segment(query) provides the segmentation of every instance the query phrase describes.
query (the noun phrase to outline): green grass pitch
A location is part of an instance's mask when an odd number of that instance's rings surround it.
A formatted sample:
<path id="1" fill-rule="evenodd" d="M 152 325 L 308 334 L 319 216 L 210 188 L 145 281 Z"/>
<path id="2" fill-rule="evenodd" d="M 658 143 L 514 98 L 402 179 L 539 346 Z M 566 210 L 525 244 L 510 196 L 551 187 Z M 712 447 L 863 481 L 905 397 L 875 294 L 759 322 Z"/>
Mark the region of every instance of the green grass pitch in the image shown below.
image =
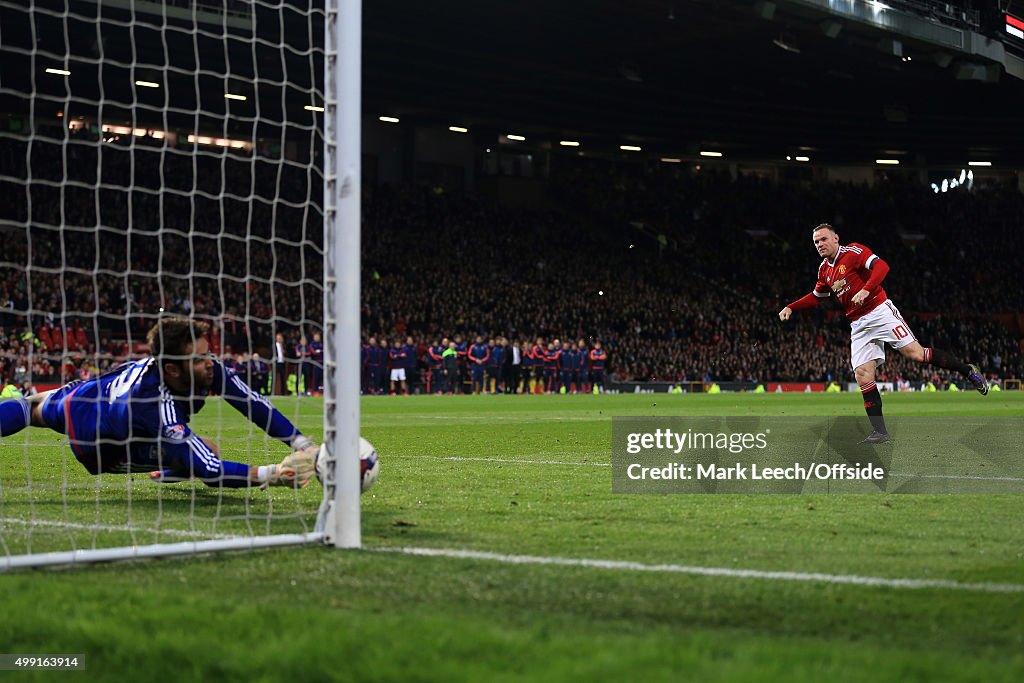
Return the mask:
<path id="1" fill-rule="evenodd" d="M 77 653 L 86 655 L 87 672 L 4 672 L 10 680 L 343 681 L 669 680 L 742 681 L 1024 681 L 1024 497 L 1017 495 L 613 495 L 609 466 L 612 415 L 864 415 L 857 395 L 663 395 L 364 398 L 362 431 L 383 456 L 378 485 L 362 497 L 364 551 L 336 551 L 314 546 L 0 574 L 0 653 Z M 159 541 L 174 542 L 217 535 L 311 530 L 321 489 L 219 492 L 200 485 L 155 486 L 144 477 L 87 476 L 57 435 L 33 428 L 0 443 L 0 553 L 16 553 Z M 887 415 L 1024 415 L 1024 392 L 990 394 L 887 395 Z M 261 463 L 284 455 L 231 409 L 214 400 L 192 423 L 196 432 L 219 439 L 225 457 Z M 611 561 L 606 565 L 516 563 L 480 558 L 425 557 L 386 551 L 402 548 L 457 549 L 502 555 Z M 321 405 L 317 399 L 283 399 L 277 405 L 305 431 L 320 436 Z M 656 565 L 825 575 L 815 580 L 783 580 L 779 576 L 641 571 Z M 843 583 L 828 578 L 835 575 L 952 582 L 923 587 Z M 964 589 L 960 584 L 1003 585 L 1004 591 Z"/>

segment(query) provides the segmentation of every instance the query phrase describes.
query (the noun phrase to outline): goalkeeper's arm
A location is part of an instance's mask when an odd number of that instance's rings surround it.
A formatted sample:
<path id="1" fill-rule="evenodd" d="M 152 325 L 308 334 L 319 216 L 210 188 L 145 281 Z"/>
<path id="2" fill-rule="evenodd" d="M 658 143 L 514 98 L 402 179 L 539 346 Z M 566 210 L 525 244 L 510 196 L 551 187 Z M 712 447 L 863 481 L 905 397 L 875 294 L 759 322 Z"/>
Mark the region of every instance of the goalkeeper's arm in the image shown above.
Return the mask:
<path id="1" fill-rule="evenodd" d="M 279 440 L 288 445 L 295 451 L 305 450 L 317 445 L 309 437 L 303 434 L 261 394 L 251 389 L 235 372 L 224 367 L 221 361 L 214 359 L 214 385 L 229 404 L 266 432 L 270 436 Z"/>
<path id="2" fill-rule="evenodd" d="M 186 424 L 178 424 L 167 430 L 161 442 L 161 449 L 167 468 L 151 472 L 150 476 L 153 481 L 161 483 L 174 483 L 196 478 L 213 487 L 242 488 L 255 484 L 265 489 L 271 486 L 305 487 L 315 474 L 318 447 L 314 445 L 291 453 L 276 465 L 256 466 L 220 459 L 220 450 L 213 442 L 192 432 Z"/>

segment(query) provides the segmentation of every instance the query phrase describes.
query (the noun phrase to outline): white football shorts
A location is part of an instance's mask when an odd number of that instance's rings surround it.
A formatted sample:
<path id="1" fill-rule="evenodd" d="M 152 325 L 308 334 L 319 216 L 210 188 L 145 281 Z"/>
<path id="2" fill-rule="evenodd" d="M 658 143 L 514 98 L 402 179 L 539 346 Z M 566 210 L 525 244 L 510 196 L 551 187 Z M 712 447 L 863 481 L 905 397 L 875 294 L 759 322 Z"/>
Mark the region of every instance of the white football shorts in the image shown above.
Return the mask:
<path id="1" fill-rule="evenodd" d="M 390 376 L 391 381 L 406 381 L 406 374 L 404 368 L 392 368 Z"/>
<path id="2" fill-rule="evenodd" d="M 881 364 L 885 362 L 885 345 L 887 344 L 894 349 L 899 349 L 917 340 L 895 305 L 890 300 L 886 300 L 869 313 L 851 323 L 851 355 L 852 367 L 856 368 L 871 360 Z"/>

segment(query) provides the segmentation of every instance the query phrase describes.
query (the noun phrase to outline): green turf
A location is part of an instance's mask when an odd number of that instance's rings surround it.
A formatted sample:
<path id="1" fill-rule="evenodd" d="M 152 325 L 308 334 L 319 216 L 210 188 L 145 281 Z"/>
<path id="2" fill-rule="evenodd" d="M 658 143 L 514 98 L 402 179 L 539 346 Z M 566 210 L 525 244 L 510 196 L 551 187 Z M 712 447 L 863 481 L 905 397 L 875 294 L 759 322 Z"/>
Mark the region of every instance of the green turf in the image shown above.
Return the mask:
<path id="1" fill-rule="evenodd" d="M 85 653 L 87 674 L 8 674 L 14 681 L 77 676 L 86 680 L 411 680 L 1016 681 L 1024 680 L 1024 592 L 997 593 L 939 588 L 905 589 L 558 566 L 516 565 L 488 561 L 400 555 L 381 550 L 405 547 L 453 548 L 521 555 L 979 583 L 1024 584 L 1024 498 L 1018 495 L 790 495 L 647 496 L 611 494 L 610 453 L 612 415 L 863 415 L 859 399 L 851 395 L 798 395 L 470 397 L 367 398 L 363 402 L 363 431 L 384 457 L 380 482 L 364 497 L 364 552 L 341 552 L 309 547 L 0 574 L 0 652 Z M 189 484 L 159 487 L 139 478 L 129 490 L 126 477 L 89 478 L 53 434 L 31 430 L 4 440 L 0 454 L 2 536 L 8 552 L 59 550 L 133 542 L 120 528 L 131 521 L 137 542 L 186 540 L 220 534 L 311 529 L 320 490 L 223 492 Z M 892 395 L 885 398 L 887 415 L 1023 415 L 1024 394 L 1006 392 L 983 398 L 974 394 Z M 260 463 L 284 453 L 251 432 L 242 418 L 214 401 L 192 425 L 200 433 L 219 436 L 225 456 Z M 278 403 L 306 431 L 319 436 L 320 405 L 313 399 Z M 78 526 L 70 531 L 55 525 L 63 520 Z M 29 526 L 17 519 L 56 524 Z"/>

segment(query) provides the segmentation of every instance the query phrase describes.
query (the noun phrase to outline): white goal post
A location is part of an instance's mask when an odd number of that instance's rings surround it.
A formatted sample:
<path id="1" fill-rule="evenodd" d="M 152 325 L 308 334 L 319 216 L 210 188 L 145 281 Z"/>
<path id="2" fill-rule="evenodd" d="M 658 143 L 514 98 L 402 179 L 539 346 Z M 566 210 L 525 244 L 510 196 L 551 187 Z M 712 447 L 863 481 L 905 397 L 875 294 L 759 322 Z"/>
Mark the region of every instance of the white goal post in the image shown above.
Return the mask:
<path id="1" fill-rule="evenodd" d="M 305 434 L 324 444 L 323 486 L 314 481 L 303 490 L 213 487 L 197 482 L 155 484 L 146 473 L 89 475 L 64 437 L 37 426 L 0 439 L 0 570 L 315 543 L 341 548 L 360 547 L 359 379 L 360 317 L 361 0 L 168 0 L 0 0 L 0 57 L 18 77 L 0 79 L 0 271 L 0 378 L 43 389 L 93 375 L 146 355 L 145 330 L 171 313 L 209 323 L 212 349 Z M 190 423 L 191 430 L 219 445 L 222 458 L 254 467 L 277 463 L 289 450 L 219 398 L 211 398 Z M 286 357 L 278 376 L 277 341 L 283 335 Z M 315 336 L 322 339 L 322 361 L 311 350 Z"/>
<path id="2" fill-rule="evenodd" d="M 332 457 L 324 476 L 326 518 L 324 527 L 326 543 L 347 549 L 361 546 L 360 503 L 361 483 L 359 453 L 360 409 L 360 261 L 361 245 L 360 214 L 361 192 L 361 0 L 328 0 L 325 34 L 326 92 L 324 185 L 325 247 L 325 269 L 324 305 L 326 338 L 333 349 L 324 357 L 336 359 L 326 375 L 324 406 L 324 445 Z"/>

